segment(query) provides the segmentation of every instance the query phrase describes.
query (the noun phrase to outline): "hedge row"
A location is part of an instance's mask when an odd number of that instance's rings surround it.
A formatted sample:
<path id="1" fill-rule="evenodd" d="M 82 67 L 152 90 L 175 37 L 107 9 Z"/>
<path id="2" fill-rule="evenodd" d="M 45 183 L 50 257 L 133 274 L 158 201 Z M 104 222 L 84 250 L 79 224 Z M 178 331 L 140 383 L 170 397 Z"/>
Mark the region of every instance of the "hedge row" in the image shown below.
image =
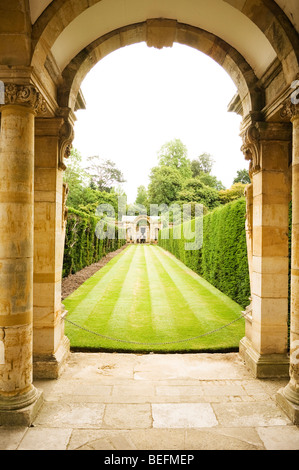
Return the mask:
<path id="1" fill-rule="evenodd" d="M 239 304 L 244 308 L 249 304 L 250 290 L 249 274 L 245 228 L 246 200 L 242 198 L 215 209 L 204 216 L 202 224 L 202 239 L 201 248 L 185 249 L 185 244 L 190 242 L 191 233 L 195 233 L 195 219 L 181 226 L 171 229 L 167 240 L 167 228 L 159 232 L 159 245 L 173 254 L 186 265 Z M 200 233 L 197 231 L 197 238 L 200 239 Z"/>
<path id="2" fill-rule="evenodd" d="M 116 239 L 111 239 L 107 238 L 103 239 L 99 239 L 96 235 L 96 229 L 99 219 L 96 217 L 85 214 L 72 208 L 68 208 L 68 220 L 66 230 L 65 249 L 64 253 L 63 272 L 63 277 L 73 274 L 90 265 L 98 261 L 107 254 L 116 250 L 125 244 L 125 240 L 118 240 L 117 231 L 116 227 Z"/>

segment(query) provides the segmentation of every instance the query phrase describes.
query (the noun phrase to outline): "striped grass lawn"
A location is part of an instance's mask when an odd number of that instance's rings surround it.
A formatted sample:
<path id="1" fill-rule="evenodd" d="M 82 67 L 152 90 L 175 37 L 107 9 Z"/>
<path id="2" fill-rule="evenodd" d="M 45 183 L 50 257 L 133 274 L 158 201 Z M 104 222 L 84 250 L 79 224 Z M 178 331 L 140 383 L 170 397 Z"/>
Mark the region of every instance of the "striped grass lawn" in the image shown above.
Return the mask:
<path id="1" fill-rule="evenodd" d="M 244 336 L 244 319 L 236 321 L 229 326 L 207 335 L 205 334 L 223 327 L 241 316 L 242 308 L 188 268 L 173 256 L 158 246 L 148 245 L 131 245 L 115 257 L 104 267 L 94 275 L 63 302 L 68 312 L 66 324 L 66 334 L 69 338 L 73 349 L 84 350 L 138 352 L 193 352 L 234 351 L 238 349 L 240 339 Z M 84 331 L 71 323 L 84 327 Z"/>

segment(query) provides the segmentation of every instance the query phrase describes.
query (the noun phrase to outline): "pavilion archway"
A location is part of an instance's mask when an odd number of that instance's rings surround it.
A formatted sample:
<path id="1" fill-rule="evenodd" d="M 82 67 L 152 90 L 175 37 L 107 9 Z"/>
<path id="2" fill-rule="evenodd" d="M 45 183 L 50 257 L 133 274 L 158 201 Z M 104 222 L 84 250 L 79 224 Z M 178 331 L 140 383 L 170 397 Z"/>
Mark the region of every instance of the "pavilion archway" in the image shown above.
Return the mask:
<path id="1" fill-rule="evenodd" d="M 91 68 L 106 55 L 121 47 L 143 41 L 151 47 L 171 47 L 174 42 L 194 47 L 215 60 L 228 72 L 239 90 L 229 105 L 229 110 L 242 115 L 243 152 L 250 165 L 252 183 L 247 192 L 247 232 L 252 302 L 247 314 L 246 335 L 240 346 L 240 354 L 257 377 L 273 377 L 290 375 L 290 385 L 279 394 L 279 401 L 294 421 L 298 423 L 299 387 L 298 344 L 299 340 L 298 233 L 298 180 L 299 122 L 296 90 L 299 71 L 299 16 L 295 3 L 286 7 L 284 0 L 210 0 L 165 0 L 158 2 L 143 0 L 22 0 L 1 10 L 8 20 L 1 31 L 0 79 L 5 85 L 5 104 L 1 107 L 0 192 L 0 335 L 1 349 L 0 424 L 3 417 L 2 409 L 11 416 L 29 406 L 33 409 L 40 403 L 40 393 L 32 386 L 32 367 L 36 377 L 58 377 L 68 352 L 68 342 L 64 335 L 60 290 L 66 216 L 67 189 L 63 184 L 63 173 L 72 143 L 76 110 L 84 108 L 84 98 L 80 90 L 82 81 Z M 291 318 L 291 348 L 288 350 L 288 211 L 292 192 L 293 203 L 292 296 Z"/>
<path id="2" fill-rule="evenodd" d="M 162 224 L 158 216 L 138 215 L 140 216 L 123 216 L 122 220 L 118 222 L 118 227 L 125 230 L 127 243 L 153 243 L 157 242 L 158 238 L 159 231 L 162 226 Z"/>

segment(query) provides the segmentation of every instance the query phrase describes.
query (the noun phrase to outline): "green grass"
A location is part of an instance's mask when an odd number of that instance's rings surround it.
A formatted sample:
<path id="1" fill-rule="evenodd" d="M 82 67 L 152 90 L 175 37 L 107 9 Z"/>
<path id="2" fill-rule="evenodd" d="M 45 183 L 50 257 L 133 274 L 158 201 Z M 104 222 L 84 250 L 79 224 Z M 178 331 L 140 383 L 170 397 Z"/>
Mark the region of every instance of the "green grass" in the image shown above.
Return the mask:
<path id="1" fill-rule="evenodd" d="M 241 315 L 242 307 L 230 299 L 192 271 L 172 255 L 158 246 L 131 245 L 113 259 L 64 301 L 65 306 L 69 313 L 66 319 L 88 330 L 119 341 L 103 338 L 79 328 L 66 321 L 66 334 L 70 340 L 72 349 L 105 351 L 156 352 L 234 351 L 238 349 L 240 339 L 244 336 L 244 319 L 238 320 L 229 326 L 209 335 L 186 341 L 220 328 L 237 319 Z"/>

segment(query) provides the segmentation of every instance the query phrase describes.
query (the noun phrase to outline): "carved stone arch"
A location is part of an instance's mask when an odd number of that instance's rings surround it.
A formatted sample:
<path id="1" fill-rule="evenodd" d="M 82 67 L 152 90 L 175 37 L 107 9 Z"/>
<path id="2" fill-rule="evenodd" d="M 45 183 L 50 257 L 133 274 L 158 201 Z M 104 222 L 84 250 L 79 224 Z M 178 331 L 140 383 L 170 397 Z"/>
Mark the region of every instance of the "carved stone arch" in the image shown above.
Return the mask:
<path id="1" fill-rule="evenodd" d="M 92 6 L 101 1 L 102 0 L 92 0 L 82 2 L 78 2 L 75 0 L 53 0 L 40 16 L 33 26 L 32 29 L 32 66 L 37 66 L 41 63 L 44 64 L 52 46 L 57 38 L 67 26 L 69 24 L 79 15 Z"/>
<path id="2" fill-rule="evenodd" d="M 233 48 L 215 35 L 201 29 L 166 19 L 152 19 L 145 22 L 131 25 L 114 31 L 98 39 L 82 50 L 70 63 L 63 72 L 62 76 L 63 80 L 58 90 L 58 102 L 61 107 L 66 106 L 74 110 L 81 83 L 89 71 L 106 55 L 124 46 L 144 41 L 150 46 L 160 48 L 164 46 L 170 46 L 175 42 L 192 47 L 204 53 L 213 59 L 226 70 L 236 85 L 241 99 L 243 115 L 247 115 L 250 111 L 260 112 L 264 105 L 264 94 L 252 69 L 243 57 Z"/>
<path id="3" fill-rule="evenodd" d="M 133 223 L 136 225 L 140 222 L 144 220 L 145 221 L 150 225 L 151 221 L 150 217 L 145 215 L 140 215 L 138 216 L 137 216 Z"/>
<path id="4" fill-rule="evenodd" d="M 299 36 L 288 18 L 284 12 L 274 0 L 253 0 L 249 2 L 243 2 L 239 3 L 232 0 L 223 0 L 230 4 L 249 18 L 263 33 L 267 38 L 276 52 L 277 56 L 283 67 L 286 84 L 291 82 L 296 74 L 295 65 L 299 68 Z"/>
<path id="5" fill-rule="evenodd" d="M 281 8 L 273 0 L 255 0 L 244 2 L 237 2 L 234 0 L 223 0 L 228 4 L 238 10 L 260 29 L 276 52 L 278 60 L 282 63 L 286 84 L 290 84 L 290 79 L 294 72 L 294 64 L 299 68 L 299 39 L 296 31 L 288 18 Z M 32 28 L 32 54 L 31 65 L 38 69 L 45 64 L 47 58 L 55 41 L 68 25 L 75 19 L 89 8 L 100 2 L 102 0 L 90 0 L 82 2 L 75 0 L 53 0 L 40 16 L 34 24 Z"/>

